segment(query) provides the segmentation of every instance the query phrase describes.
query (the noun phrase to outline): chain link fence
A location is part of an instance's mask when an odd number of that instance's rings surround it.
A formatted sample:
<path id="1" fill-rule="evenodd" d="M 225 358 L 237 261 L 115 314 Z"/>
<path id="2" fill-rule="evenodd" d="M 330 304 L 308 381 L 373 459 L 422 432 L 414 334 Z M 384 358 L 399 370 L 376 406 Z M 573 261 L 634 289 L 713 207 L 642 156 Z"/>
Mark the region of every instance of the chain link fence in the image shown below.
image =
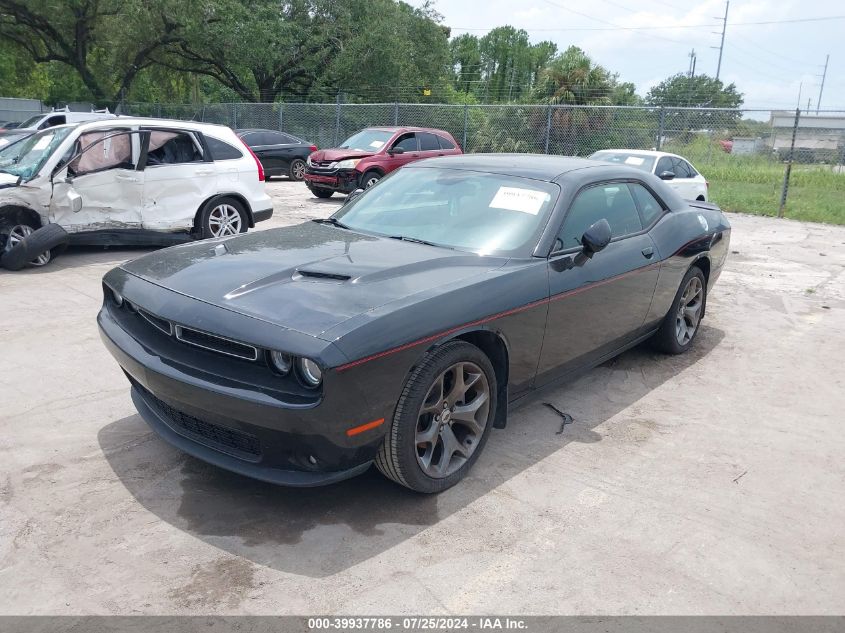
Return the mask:
<path id="1" fill-rule="evenodd" d="M 845 223 L 845 111 L 796 111 L 622 106 L 528 105 L 517 104 L 471 105 L 392 103 L 360 104 L 343 103 L 340 97 L 336 103 L 222 103 L 201 105 L 133 103 L 120 104 L 119 113 L 139 116 L 199 121 L 226 125 L 236 129 L 261 128 L 283 131 L 325 148 L 337 145 L 363 127 L 388 125 L 432 127 L 449 131 L 466 152 L 511 152 L 587 156 L 600 149 L 616 148 L 666 151 L 683 155 L 710 183 L 710 198 L 726 210 L 793 217 L 797 219 Z"/>

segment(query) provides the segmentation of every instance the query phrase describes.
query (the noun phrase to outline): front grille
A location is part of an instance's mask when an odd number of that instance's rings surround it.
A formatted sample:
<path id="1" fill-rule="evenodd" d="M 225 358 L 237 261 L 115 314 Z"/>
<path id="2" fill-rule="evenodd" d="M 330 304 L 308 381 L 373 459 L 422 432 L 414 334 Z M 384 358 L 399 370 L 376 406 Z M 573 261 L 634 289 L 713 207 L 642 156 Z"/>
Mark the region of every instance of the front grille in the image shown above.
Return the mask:
<path id="1" fill-rule="evenodd" d="M 139 384 L 133 380 L 134 384 L 166 419 L 173 430 L 184 436 L 222 452 L 251 461 L 257 461 L 261 454 L 260 442 L 258 438 L 248 433 L 215 424 L 179 411 L 158 398 Z"/>
<path id="2" fill-rule="evenodd" d="M 175 329 L 176 338 L 182 342 L 211 351 L 252 361 L 257 360 L 259 355 L 258 349 L 252 346 L 229 339 L 206 333 L 201 331 L 186 327 L 177 325 Z"/>
<path id="3" fill-rule="evenodd" d="M 172 332 L 172 327 L 170 322 L 164 319 L 162 319 L 142 309 L 137 308 L 137 312 L 149 323 L 161 331 L 169 336 Z"/>

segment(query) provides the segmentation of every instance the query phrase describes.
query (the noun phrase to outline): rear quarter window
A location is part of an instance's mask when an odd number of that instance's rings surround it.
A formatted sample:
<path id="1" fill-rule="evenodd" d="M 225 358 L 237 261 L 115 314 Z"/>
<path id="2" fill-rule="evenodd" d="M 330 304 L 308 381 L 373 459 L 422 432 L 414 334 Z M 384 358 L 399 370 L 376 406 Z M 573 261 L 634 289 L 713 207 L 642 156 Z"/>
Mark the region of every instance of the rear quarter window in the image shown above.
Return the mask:
<path id="1" fill-rule="evenodd" d="M 205 136 L 206 142 L 210 152 L 212 160 L 231 160 L 243 158 L 243 153 L 236 147 L 226 142 L 209 136 Z"/>
<path id="2" fill-rule="evenodd" d="M 439 143 L 441 149 L 455 149 L 455 144 L 450 141 L 443 136 L 437 135 L 437 139 Z"/>

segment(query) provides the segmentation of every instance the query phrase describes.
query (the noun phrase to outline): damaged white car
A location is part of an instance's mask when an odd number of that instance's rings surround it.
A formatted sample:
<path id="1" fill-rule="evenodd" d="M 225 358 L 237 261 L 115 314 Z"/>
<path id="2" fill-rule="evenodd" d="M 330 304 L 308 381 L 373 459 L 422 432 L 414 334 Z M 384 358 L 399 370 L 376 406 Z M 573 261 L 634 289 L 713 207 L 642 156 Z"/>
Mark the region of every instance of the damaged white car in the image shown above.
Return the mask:
<path id="1" fill-rule="evenodd" d="M 226 236 L 244 232 L 272 215 L 272 203 L 264 188 L 264 173 L 260 162 L 246 145 L 228 127 L 199 123 L 149 119 L 121 118 L 80 124 L 51 127 L 0 151 L 0 264 L 10 270 L 45 265 L 68 244 L 168 245 L 195 239 Z"/>

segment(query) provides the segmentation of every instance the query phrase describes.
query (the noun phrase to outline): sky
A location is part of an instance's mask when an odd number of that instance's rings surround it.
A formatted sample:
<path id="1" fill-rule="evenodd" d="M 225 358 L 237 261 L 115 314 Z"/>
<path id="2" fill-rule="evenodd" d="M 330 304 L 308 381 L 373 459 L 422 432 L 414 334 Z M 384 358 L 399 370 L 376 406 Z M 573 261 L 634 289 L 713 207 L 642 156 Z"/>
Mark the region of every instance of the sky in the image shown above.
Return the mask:
<path id="1" fill-rule="evenodd" d="M 434 8 L 444 16 L 443 23 L 451 28 L 453 36 L 468 32 L 480 37 L 494 27 L 508 24 L 527 31 L 532 42 L 550 40 L 556 43 L 560 52 L 573 43 L 586 51 L 594 60 L 637 86 L 637 92 L 644 96 L 649 88 L 672 74 L 688 71 L 691 49 L 696 51 L 696 72 L 716 76 L 722 21 L 725 11 L 725 0 L 515 0 L 434 0 Z M 816 109 L 826 54 L 831 54 L 820 108 L 845 110 L 845 4 L 840 0 L 732 0 L 729 9 L 720 78 L 727 83 L 733 82 L 745 96 L 745 108 L 795 109 L 801 90 L 801 108 Z M 772 24 L 741 24 L 751 22 L 775 22 L 824 18 L 823 20 Z M 413 6 L 421 6 L 426 0 L 408 0 Z"/>

